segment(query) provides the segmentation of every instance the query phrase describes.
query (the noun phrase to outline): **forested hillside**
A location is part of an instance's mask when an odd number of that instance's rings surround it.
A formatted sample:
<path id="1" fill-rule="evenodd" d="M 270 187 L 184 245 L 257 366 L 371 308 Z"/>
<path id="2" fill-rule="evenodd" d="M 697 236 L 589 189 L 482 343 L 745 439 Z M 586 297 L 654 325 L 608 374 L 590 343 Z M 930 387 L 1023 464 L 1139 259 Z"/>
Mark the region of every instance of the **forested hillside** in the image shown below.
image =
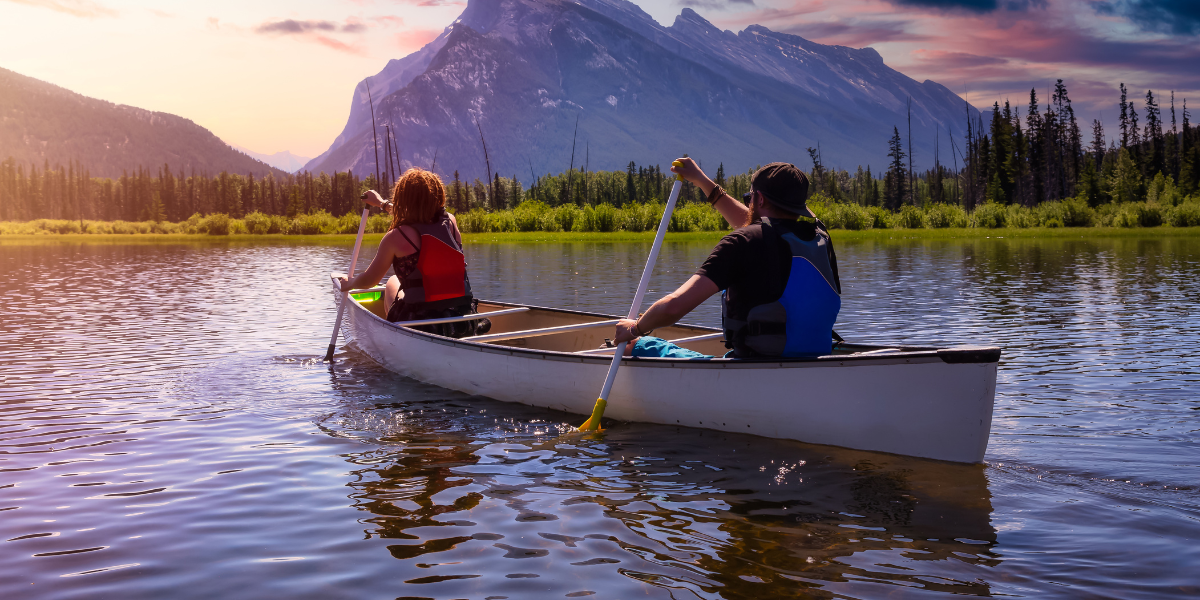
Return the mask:
<path id="1" fill-rule="evenodd" d="M 54 85 L 0 68 L 0 161 L 11 157 L 16 163 L 44 168 L 50 165 L 78 163 L 93 176 L 116 178 L 144 166 L 168 163 L 185 172 L 214 174 L 224 171 L 245 174 L 283 176 L 283 172 L 233 149 L 208 130 L 182 117 L 89 98 Z"/>
<path id="2" fill-rule="evenodd" d="M 1185 99 L 1168 98 L 1164 107 L 1152 91 L 1131 95 L 1121 84 L 1120 116 L 1110 143 L 1101 122 L 1092 122 L 1088 141 L 1072 107 L 1066 85 L 1060 80 L 1047 104 L 1032 91 L 1026 109 L 995 103 L 989 125 L 976 118 L 964 138 L 936 151 L 933 169 L 909 170 L 905 140 L 895 127 L 887 147 L 890 164 L 874 173 L 861 165 L 854 172 L 825 167 L 819 149 L 809 147 L 813 202 L 826 207 L 829 226 L 859 229 L 904 222 L 906 227 L 966 226 L 968 213 L 978 226 L 1077 226 L 1093 224 L 1152 226 L 1165 222 L 1189 226 L 1200 224 L 1200 129 L 1193 127 Z M 291 218 L 311 213 L 352 214 L 360 208 L 359 193 L 368 188 L 386 192 L 400 175 L 395 148 L 387 145 L 379 178 L 344 172 L 257 177 L 226 172 L 209 174 L 191 173 L 170 165 L 135 169 L 117 178 L 94 177 L 78 162 L 46 168 L 28 167 L 13 159 L 0 161 L 0 221 L 27 221 L 35 219 L 158 221 L 182 221 L 194 215 L 223 214 L 238 219 L 255 212 Z M 534 175 L 526 188 L 515 173 L 509 178 L 494 173 L 490 181 L 464 177 L 452 165 L 446 181 L 447 205 L 460 214 L 472 213 L 476 230 L 508 230 L 509 217 L 483 222 L 478 215 L 518 208 L 526 201 L 537 207 L 627 208 L 662 202 L 671 186 L 671 174 L 657 165 L 639 165 L 631 160 L 623 170 L 597 171 L 573 168 L 559 174 Z M 736 197 L 749 189 L 749 171 L 728 175 L 723 163 L 707 170 Z M 707 206 L 700 191 L 687 184 L 680 203 Z M 537 213 L 547 227 L 564 227 Z"/>

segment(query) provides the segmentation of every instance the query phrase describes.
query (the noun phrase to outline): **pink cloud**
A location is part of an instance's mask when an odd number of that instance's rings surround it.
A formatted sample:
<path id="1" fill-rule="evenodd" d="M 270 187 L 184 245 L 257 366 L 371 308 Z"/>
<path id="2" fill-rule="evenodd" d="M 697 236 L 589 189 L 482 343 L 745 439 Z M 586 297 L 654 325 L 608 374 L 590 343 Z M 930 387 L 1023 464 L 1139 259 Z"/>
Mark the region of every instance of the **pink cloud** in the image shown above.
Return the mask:
<path id="1" fill-rule="evenodd" d="M 1008 60 L 1004 58 L 989 56 L 982 56 L 963 52 L 935 49 L 919 49 L 913 52 L 920 61 L 933 68 L 944 69 L 967 69 L 981 67 L 992 67 L 1007 64 Z"/>
<path id="2" fill-rule="evenodd" d="M 90 18 L 101 17 L 117 17 L 118 12 L 91 0 L 6 0 L 13 3 L 44 8 L 78 17 Z"/>
<path id="3" fill-rule="evenodd" d="M 782 28 L 782 32 L 793 34 L 825 44 L 833 44 L 854 47 L 862 47 L 886 42 L 907 41 L 912 42 L 930 40 L 930 36 L 909 31 L 908 22 L 899 20 L 874 20 L 870 21 L 846 21 L 802 23 Z"/>
<path id="4" fill-rule="evenodd" d="M 313 40 L 319 44 L 335 50 L 361 56 L 366 53 L 359 47 L 346 44 L 338 40 L 321 35 L 314 35 Z"/>
<path id="5" fill-rule="evenodd" d="M 414 29 L 399 34 L 395 37 L 396 43 L 396 47 L 401 51 L 407 53 L 414 52 L 435 39 L 442 32 L 439 30 Z"/>

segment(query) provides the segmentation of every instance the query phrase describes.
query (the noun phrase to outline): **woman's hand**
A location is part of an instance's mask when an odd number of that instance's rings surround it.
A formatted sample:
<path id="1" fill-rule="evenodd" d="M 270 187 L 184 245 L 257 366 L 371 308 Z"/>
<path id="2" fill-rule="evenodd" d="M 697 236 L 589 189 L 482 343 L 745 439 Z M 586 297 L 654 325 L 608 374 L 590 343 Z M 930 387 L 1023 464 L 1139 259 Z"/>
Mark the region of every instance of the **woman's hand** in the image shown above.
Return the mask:
<path id="1" fill-rule="evenodd" d="M 374 190 L 368 190 L 360 196 L 361 200 L 370 205 L 377 207 L 381 207 L 383 201 L 380 195 Z"/>
<path id="2" fill-rule="evenodd" d="M 628 342 L 636 339 L 641 336 L 637 331 L 637 321 L 632 319 L 622 319 L 615 325 L 615 343 Z"/>
<path id="3" fill-rule="evenodd" d="M 339 285 L 342 292 L 348 292 L 353 288 L 350 283 L 345 276 L 338 276 Z"/>
<path id="4" fill-rule="evenodd" d="M 710 192 L 715 185 L 704 173 L 693 159 L 685 157 L 678 159 L 672 163 L 671 172 L 683 177 L 684 179 L 697 186 L 706 193 Z"/>

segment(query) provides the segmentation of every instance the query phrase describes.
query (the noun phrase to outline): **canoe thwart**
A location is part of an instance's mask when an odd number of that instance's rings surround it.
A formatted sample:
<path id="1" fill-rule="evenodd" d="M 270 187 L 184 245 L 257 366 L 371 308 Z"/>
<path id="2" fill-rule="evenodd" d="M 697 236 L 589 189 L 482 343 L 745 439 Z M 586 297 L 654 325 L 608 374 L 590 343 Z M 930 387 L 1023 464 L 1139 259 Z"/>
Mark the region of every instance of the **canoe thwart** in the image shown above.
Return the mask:
<path id="1" fill-rule="evenodd" d="M 592 328 L 616 325 L 618 319 L 586 323 L 543 328 L 482 335 L 461 338 L 461 341 L 482 342 L 502 341 L 523 338 L 544 336 Z"/>
<path id="2" fill-rule="evenodd" d="M 461 322 L 517 313 L 526 312 L 529 308 L 522 307 L 516 308 L 499 310 L 454 317 L 393 322 L 392 324 L 397 326 L 408 327 L 449 323 Z M 476 338 L 461 338 L 467 340 L 472 340 Z"/>

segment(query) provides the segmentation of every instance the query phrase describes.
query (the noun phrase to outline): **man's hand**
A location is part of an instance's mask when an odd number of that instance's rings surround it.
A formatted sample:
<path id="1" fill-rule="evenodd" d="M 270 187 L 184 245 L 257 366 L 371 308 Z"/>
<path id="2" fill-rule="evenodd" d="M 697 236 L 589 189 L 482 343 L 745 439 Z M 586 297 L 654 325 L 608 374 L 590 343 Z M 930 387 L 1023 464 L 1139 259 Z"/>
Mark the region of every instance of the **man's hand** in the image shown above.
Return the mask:
<path id="1" fill-rule="evenodd" d="M 367 204 L 377 207 L 381 207 L 383 201 L 380 195 L 374 190 L 368 190 L 359 197 Z"/>
<path id="2" fill-rule="evenodd" d="M 637 321 L 632 319 L 622 319 L 615 325 L 615 343 L 629 342 L 634 340 L 641 336 L 637 332 Z"/>
<path id="3" fill-rule="evenodd" d="M 699 187 L 706 194 L 710 193 L 715 185 L 704 173 L 693 159 L 684 157 L 672 162 L 671 172 L 681 176 L 686 180 Z"/>
<path id="4" fill-rule="evenodd" d="M 342 292 L 349 292 L 352 288 L 349 282 L 345 276 L 338 276 L 339 285 Z"/>

